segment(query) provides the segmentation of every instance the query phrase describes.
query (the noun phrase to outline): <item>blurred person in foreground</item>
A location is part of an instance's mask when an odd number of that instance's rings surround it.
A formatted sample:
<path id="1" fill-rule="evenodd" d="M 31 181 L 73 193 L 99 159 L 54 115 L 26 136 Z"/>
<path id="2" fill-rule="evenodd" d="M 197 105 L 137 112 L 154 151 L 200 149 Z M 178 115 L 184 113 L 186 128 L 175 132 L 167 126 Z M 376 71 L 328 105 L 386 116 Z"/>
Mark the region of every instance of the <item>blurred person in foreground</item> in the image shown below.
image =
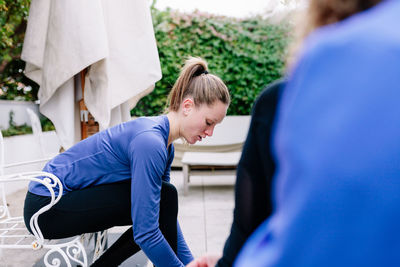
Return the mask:
<path id="1" fill-rule="evenodd" d="M 288 85 L 284 90 L 277 113 L 276 131 L 273 137 L 277 166 L 274 188 L 274 211 L 272 216 L 259 227 L 246 244 L 235 262 L 236 266 L 400 266 L 400 233 L 398 229 L 400 218 L 400 67 L 400 1 L 387 0 L 355 13 L 340 22 L 321 27 L 309 34 L 303 46 L 299 58 L 290 74 Z M 365 8 L 368 1 L 311 0 L 309 7 L 323 18 L 329 18 L 329 12 L 324 13 L 322 7 L 350 7 L 354 2 Z"/>
<path id="2" fill-rule="evenodd" d="M 294 47 L 300 47 L 302 43 L 303 36 L 308 36 L 315 28 L 322 27 L 321 29 L 317 31 L 313 35 L 318 35 L 320 31 L 322 32 L 326 31 L 330 32 L 343 31 L 339 28 L 347 28 L 346 24 L 350 23 L 357 24 L 352 28 L 362 26 L 360 25 L 357 26 L 358 22 L 350 22 L 354 19 L 351 16 L 360 12 L 360 16 L 365 16 L 362 14 L 370 12 L 369 9 L 381 1 L 378 0 L 360 1 L 346 1 L 346 4 L 342 1 L 332 0 L 326 0 L 322 1 L 312 1 L 310 4 L 305 23 L 301 25 L 301 32 L 299 40 Z M 231 266 L 237 254 L 243 243 L 247 238 L 250 233 L 246 232 L 247 235 L 242 234 L 244 233 L 243 229 L 250 229 L 255 226 L 252 224 L 238 224 L 237 221 L 247 222 L 251 222 L 251 218 L 255 218 L 251 216 L 251 212 L 247 213 L 247 218 L 240 218 L 238 211 L 240 207 L 244 207 L 245 205 L 239 203 L 245 203 L 247 199 L 249 205 L 253 203 L 251 200 L 257 199 L 260 200 L 262 196 L 255 196 L 253 192 L 246 197 L 242 194 L 238 193 L 238 191 L 248 191 L 248 188 L 243 190 L 242 186 L 239 186 L 239 181 L 247 179 L 248 180 L 245 184 L 252 184 L 248 181 L 252 181 L 254 187 L 257 188 L 257 185 L 263 187 L 264 185 L 264 190 L 258 190 L 259 195 L 261 191 L 265 193 L 268 191 L 267 196 L 263 197 L 267 200 L 263 203 L 267 206 L 271 205 L 270 195 L 269 192 L 272 180 L 272 176 L 266 176 L 265 182 L 263 184 L 262 179 L 254 179 L 254 176 L 244 178 L 240 176 L 240 165 L 239 163 L 236 190 L 234 222 L 233 223 L 231 233 L 225 245 L 223 257 L 220 259 L 216 256 L 212 256 L 208 255 L 197 259 L 188 266 L 214 266 L 218 260 L 217 266 Z M 328 52 L 328 55 L 321 57 L 318 57 L 319 61 L 314 62 L 314 69 L 311 71 L 304 69 L 296 79 L 296 72 L 299 72 L 298 68 L 303 68 L 301 62 L 305 60 L 301 58 L 300 62 L 295 68 L 293 74 L 293 80 L 297 82 L 294 84 L 290 83 L 289 88 L 293 87 L 300 88 L 300 86 L 304 86 L 306 88 L 313 85 L 313 88 L 324 88 L 324 90 L 330 90 L 337 87 L 338 89 L 345 88 L 351 88 L 351 86 L 356 86 L 360 91 L 364 85 L 362 85 L 357 83 L 356 77 L 350 77 L 349 81 L 354 85 L 348 84 L 346 85 L 344 81 L 348 79 L 347 76 L 352 76 L 352 67 L 348 63 L 343 66 L 335 63 L 335 57 L 332 57 Z M 337 72 L 338 72 L 337 77 L 342 79 L 336 81 L 337 83 L 335 84 L 331 81 L 332 77 L 328 73 L 324 73 L 321 77 L 315 77 L 315 81 L 320 83 L 317 84 L 312 84 L 308 85 L 308 83 L 313 83 L 313 73 L 317 75 L 321 75 L 318 70 L 321 65 L 326 68 L 331 67 Z M 262 241 L 266 241 L 266 243 L 262 243 L 263 246 L 267 246 L 261 248 L 266 249 L 269 243 L 267 240 L 274 235 L 272 234 L 278 230 L 274 230 L 273 232 L 268 232 L 264 229 L 265 230 L 258 230 L 262 232 L 260 238 L 265 237 L 266 232 L 266 239 L 262 239 Z M 263 266 L 269 264 L 266 260 L 265 263 L 262 258 L 260 262 L 247 261 L 250 260 L 247 258 L 242 265 L 243 266 Z M 328 136 L 324 136 L 324 131 L 320 132 L 314 132 L 312 126 L 306 126 L 311 128 L 307 129 L 313 132 L 314 138 L 321 141 Z M 276 247 L 272 250 L 271 254 L 266 258 L 274 262 L 275 257 L 279 257 L 280 249 L 279 251 Z M 259 218 L 261 216 L 270 215 L 272 209 L 271 207 L 267 209 L 259 209 Z M 299 168 L 291 171 L 291 175 L 293 176 L 293 182 L 297 181 L 296 180 L 296 171 L 298 171 L 300 176 L 304 175 Z M 318 116 L 312 117 L 312 115 L 319 115 L 317 109 L 308 115 L 305 119 L 309 119 L 308 123 L 313 119 Z M 327 42 L 323 42 L 324 46 L 331 41 L 336 39 L 338 41 L 343 40 L 343 36 L 337 36 L 335 38 L 333 34 L 332 38 L 327 40 Z M 247 252 L 252 258 L 257 259 L 257 255 L 263 258 L 259 250 L 253 252 L 255 255 L 249 254 L 252 252 Z M 300 80 L 301 76 L 303 75 L 303 71 L 308 71 L 308 80 L 306 81 Z M 302 125 L 302 118 L 296 117 L 298 119 L 297 123 L 300 124 L 296 126 L 299 130 L 304 129 Z M 330 120 L 324 121 L 324 124 L 319 125 L 321 128 L 326 127 L 330 128 Z M 291 136 L 295 135 L 297 128 L 294 128 L 290 131 L 283 132 Z M 310 41 L 307 41 L 305 51 L 312 49 L 312 45 L 309 44 Z M 279 225 L 275 225 L 275 227 L 279 227 L 291 222 L 281 221 Z M 283 262 L 282 266 L 293 264 L 297 261 L 292 262 Z M 340 69 L 346 68 L 344 67 L 349 67 L 345 71 L 348 73 L 340 73 Z M 307 156 L 307 147 L 302 151 L 296 151 L 296 153 L 304 152 Z M 264 138 L 269 140 L 269 131 L 267 131 Z M 340 114 L 344 111 L 338 110 L 338 113 L 331 114 L 333 117 L 337 114 L 341 115 Z M 241 161 L 246 157 L 245 149 L 244 149 Z M 272 124 L 270 118 L 265 118 L 264 123 L 268 121 Z M 300 253 L 302 245 L 297 243 L 298 247 L 299 245 L 298 250 Z M 334 94 L 340 92 L 337 90 L 333 90 L 333 92 L 328 92 Z M 317 39 L 322 38 L 320 42 L 324 41 L 324 37 L 317 37 Z M 337 53 L 340 53 L 340 49 L 345 49 L 338 47 Z M 302 228 L 296 228 L 296 231 L 302 231 Z M 285 158 L 281 158 L 282 162 L 286 162 Z M 305 55 L 302 57 L 307 57 L 306 54 L 310 52 L 304 52 Z M 325 156 L 322 153 L 320 161 Z M 312 264 L 312 258 L 310 262 L 304 265 Z M 253 132 L 250 127 L 249 135 Z M 250 209 L 253 213 L 256 208 Z M 328 24 L 333 24 L 329 26 L 323 27 L 322 26 L 328 25 Z M 325 105 L 326 101 L 319 104 Z M 275 108 L 273 108 L 271 113 L 274 113 Z M 261 146 L 261 150 L 267 147 Z M 286 157 L 286 151 L 282 157 Z M 337 97 L 337 101 L 340 101 L 341 99 Z M 268 165 L 268 167 L 272 167 L 275 165 Z M 316 37 L 310 37 L 309 39 L 314 40 L 312 39 Z M 360 101 L 362 101 L 362 96 L 360 96 Z M 281 110 L 285 108 L 283 104 Z M 256 186 L 254 181 L 258 181 Z M 258 204 L 258 208 L 263 205 Z M 254 247 L 253 245 L 252 249 L 246 249 L 251 251 Z M 311 217 L 308 219 L 312 220 L 314 218 Z M 344 20 L 343 22 L 337 23 L 337 22 Z M 258 121 L 262 121 L 263 120 L 259 118 Z M 279 194 L 275 196 L 282 197 Z M 291 218 L 289 215 L 285 218 Z M 287 240 L 290 241 L 290 235 Z M 353 49 L 357 49 L 357 45 Z M 332 132 L 333 136 L 336 132 Z M 275 202 L 279 204 L 279 200 Z M 269 227 L 273 227 L 272 223 Z M 259 170 L 263 167 L 258 167 Z M 273 219 L 272 222 L 278 219 Z M 279 205 L 286 205 L 283 203 Z M 277 256 L 273 254 L 278 253 Z M 376 22 L 370 22 L 375 24 Z M 297 49 L 291 49 L 294 51 Z M 362 80 L 358 82 L 362 83 Z M 348 132 L 343 134 L 349 134 Z M 318 145 L 317 147 L 314 149 L 318 149 Z M 279 179 L 285 179 L 284 177 Z M 299 196 L 293 196 L 296 198 Z M 308 227 L 312 227 L 310 224 Z M 239 232 L 242 235 L 238 235 Z M 257 245 L 261 245 L 258 242 Z M 277 101 L 278 97 L 275 98 Z M 310 140 L 313 141 L 312 137 Z M 351 46 L 351 44 L 346 44 Z M 267 105 L 269 103 L 264 103 Z M 268 227 L 264 225 L 263 227 Z M 319 233 L 323 235 L 324 233 Z M 241 238 L 236 238 L 239 236 Z M 323 236 L 320 237 L 324 239 Z M 365 53 L 366 51 L 361 52 Z M 343 82 L 345 85 L 342 85 Z M 332 145 L 332 142 L 329 143 Z M 269 149 L 267 154 L 268 155 L 269 151 Z M 327 59 L 325 60 L 325 56 Z M 293 112 L 293 114 L 297 112 Z M 320 114 L 324 116 L 324 114 Z M 317 135 L 321 134 L 321 136 Z M 316 137 L 320 137 L 319 139 Z M 298 147 L 300 147 L 300 143 Z M 280 174 L 282 175 L 282 171 Z M 244 215 L 242 211 L 242 215 Z M 316 97 L 317 95 L 313 96 Z M 318 108 L 317 106 L 314 107 Z M 335 121 L 334 117 L 333 119 Z"/>

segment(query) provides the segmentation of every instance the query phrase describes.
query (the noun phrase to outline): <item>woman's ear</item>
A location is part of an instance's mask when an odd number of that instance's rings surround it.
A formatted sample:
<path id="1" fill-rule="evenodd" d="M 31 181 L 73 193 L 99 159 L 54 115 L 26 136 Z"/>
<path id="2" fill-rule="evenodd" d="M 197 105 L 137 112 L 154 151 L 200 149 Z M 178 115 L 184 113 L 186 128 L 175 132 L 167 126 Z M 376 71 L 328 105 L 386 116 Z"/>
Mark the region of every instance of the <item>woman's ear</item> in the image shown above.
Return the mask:
<path id="1" fill-rule="evenodd" d="M 194 102 L 192 98 L 188 98 L 184 99 L 184 100 L 181 105 L 182 110 L 184 115 L 186 116 L 193 110 L 194 106 Z"/>

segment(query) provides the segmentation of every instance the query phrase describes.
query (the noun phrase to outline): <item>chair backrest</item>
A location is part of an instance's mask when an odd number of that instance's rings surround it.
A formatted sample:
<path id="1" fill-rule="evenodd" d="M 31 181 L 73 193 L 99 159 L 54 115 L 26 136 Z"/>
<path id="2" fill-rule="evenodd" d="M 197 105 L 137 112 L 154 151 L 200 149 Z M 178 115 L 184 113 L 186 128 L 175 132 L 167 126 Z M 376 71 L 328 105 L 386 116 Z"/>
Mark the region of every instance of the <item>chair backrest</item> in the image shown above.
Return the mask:
<path id="1" fill-rule="evenodd" d="M 4 182 L 1 182 L 1 179 L 0 182 L 0 220 L 4 218 L 8 218 L 10 217 L 10 213 L 8 208 L 6 199 Z M 4 142 L 3 137 L 1 131 L 0 132 L 0 179 L 2 178 L 4 174 Z"/>
<path id="2" fill-rule="evenodd" d="M 42 129 L 41 124 L 39 118 L 35 112 L 31 109 L 30 108 L 26 108 L 26 110 L 29 116 L 31 123 L 32 130 L 34 135 L 38 135 L 42 134 Z"/>
<path id="3" fill-rule="evenodd" d="M 31 109 L 30 108 L 26 108 L 26 110 L 29 116 L 31 123 L 32 130 L 33 134 L 37 140 L 40 146 L 41 156 L 44 157 L 46 156 L 46 151 L 45 153 L 44 145 L 43 134 L 41 124 L 39 118 L 35 112 Z"/>

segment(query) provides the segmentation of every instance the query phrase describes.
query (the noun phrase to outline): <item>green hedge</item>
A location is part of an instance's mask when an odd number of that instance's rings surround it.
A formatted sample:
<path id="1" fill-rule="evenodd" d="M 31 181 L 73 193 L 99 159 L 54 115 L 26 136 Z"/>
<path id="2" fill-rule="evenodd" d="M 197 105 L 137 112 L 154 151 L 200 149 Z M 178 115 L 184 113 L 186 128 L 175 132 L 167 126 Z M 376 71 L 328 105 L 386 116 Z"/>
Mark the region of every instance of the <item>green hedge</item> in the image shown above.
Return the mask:
<path id="1" fill-rule="evenodd" d="M 227 114 L 249 114 L 251 106 L 257 96 L 264 86 L 281 77 L 283 73 L 286 48 L 289 40 L 289 28 L 288 24 L 272 25 L 266 21 L 256 17 L 242 20 L 199 13 L 186 14 L 169 11 L 162 11 L 152 8 L 153 21 L 163 76 L 152 93 L 142 99 L 131 113 L 136 116 L 160 114 L 164 110 L 167 96 L 177 78 L 181 67 L 188 56 L 200 56 L 208 61 L 210 72 L 219 76 L 224 80 L 230 90 L 232 97 L 232 103 Z M 38 85 L 24 76 L 22 72 L 25 63 L 19 59 L 22 46 L 30 0 L 0 0 L 0 60 L 0 99 L 37 100 Z"/>
<path id="2" fill-rule="evenodd" d="M 175 12 L 152 9 L 153 21 L 162 70 L 163 78 L 157 83 L 154 91 L 142 99 L 132 111 L 132 115 L 139 116 L 160 114 L 165 108 L 167 96 L 179 74 L 180 68 L 188 56 L 199 56 L 208 61 L 210 73 L 220 76 L 228 87 L 232 97 L 232 102 L 227 114 L 234 115 L 245 115 L 250 114 L 252 104 L 257 96 L 264 86 L 281 77 L 283 73 L 286 48 L 289 41 L 289 24 L 272 25 L 258 17 L 242 20 L 199 13 L 185 14 Z"/>
<path id="3" fill-rule="evenodd" d="M 25 123 L 21 125 L 17 125 L 14 120 L 14 112 L 10 110 L 9 115 L 9 124 L 7 129 L 1 130 L 3 137 L 7 137 L 16 135 L 31 134 L 32 132 L 32 127 L 28 125 Z M 55 128 L 51 121 L 47 118 L 43 116 L 44 117 L 40 117 L 40 121 L 42 128 L 43 131 L 53 131 L 56 129 Z"/>
<path id="4" fill-rule="evenodd" d="M 14 59 L 19 57 L 22 47 L 24 35 L 26 27 L 26 23 L 28 12 L 30 0 L 0 0 L 0 68 L 3 67 L 8 63 Z"/>

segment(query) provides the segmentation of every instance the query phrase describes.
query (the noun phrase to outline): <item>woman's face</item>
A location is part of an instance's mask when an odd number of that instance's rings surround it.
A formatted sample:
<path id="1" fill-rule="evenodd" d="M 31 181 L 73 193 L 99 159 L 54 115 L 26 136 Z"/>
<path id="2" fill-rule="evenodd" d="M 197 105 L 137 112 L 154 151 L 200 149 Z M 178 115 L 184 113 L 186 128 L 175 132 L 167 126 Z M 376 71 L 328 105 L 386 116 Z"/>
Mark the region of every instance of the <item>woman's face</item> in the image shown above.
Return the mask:
<path id="1" fill-rule="evenodd" d="M 228 106 L 220 101 L 216 101 L 215 103 L 210 106 L 204 104 L 199 106 L 195 106 L 192 99 L 189 98 L 184 101 L 183 106 L 183 111 L 184 117 L 181 124 L 180 131 L 180 135 L 190 144 L 194 144 L 198 141 L 200 141 L 207 136 L 212 136 L 215 126 L 223 120 L 226 115 L 227 110 Z"/>

